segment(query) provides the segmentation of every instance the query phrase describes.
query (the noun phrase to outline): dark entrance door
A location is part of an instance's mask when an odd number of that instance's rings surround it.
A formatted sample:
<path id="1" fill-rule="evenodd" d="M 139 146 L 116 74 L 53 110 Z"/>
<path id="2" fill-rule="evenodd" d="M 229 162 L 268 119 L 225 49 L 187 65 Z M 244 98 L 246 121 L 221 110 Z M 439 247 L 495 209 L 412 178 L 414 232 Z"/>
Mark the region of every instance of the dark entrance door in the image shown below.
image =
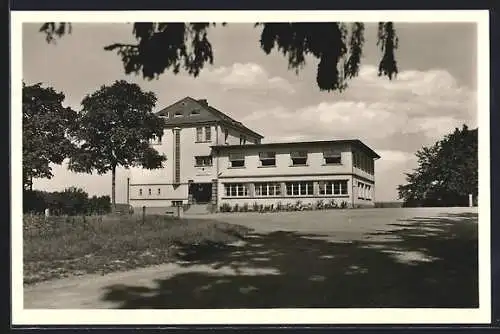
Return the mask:
<path id="1" fill-rule="evenodd" d="M 194 204 L 195 203 L 210 203 L 212 195 L 212 183 L 192 183 L 190 186 L 189 191 L 192 196 Z"/>

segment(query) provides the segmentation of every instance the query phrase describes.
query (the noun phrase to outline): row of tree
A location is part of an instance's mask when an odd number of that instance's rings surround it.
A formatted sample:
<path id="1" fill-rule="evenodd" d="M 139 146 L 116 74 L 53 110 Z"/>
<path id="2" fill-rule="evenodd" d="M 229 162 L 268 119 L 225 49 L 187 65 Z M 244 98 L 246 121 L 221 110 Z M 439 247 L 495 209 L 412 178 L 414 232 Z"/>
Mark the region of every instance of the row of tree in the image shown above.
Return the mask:
<path id="1" fill-rule="evenodd" d="M 156 96 L 151 92 L 143 92 L 139 86 L 122 80 L 116 82 L 109 86 L 103 86 L 95 92 L 84 97 L 81 103 L 82 109 L 78 111 L 63 106 L 64 94 L 49 87 L 44 87 L 40 84 L 30 85 L 23 84 L 23 184 L 25 190 L 32 190 L 33 178 L 52 178 L 51 164 L 60 164 L 67 159 L 69 171 L 103 174 L 112 171 L 112 192 L 111 201 L 114 209 L 116 204 L 115 195 L 115 177 L 117 167 L 141 166 L 148 169 L 161 168 L 165 157 L 149 146 L 149 140 L 163 133 L 163 120 L 152 112 L 156 102 Z"/>
<path id="2" fill-rule="evenodd" d="M 456 128 L 453 133 L 447 135 L 433 145 L 420 149 L 416 154 L 418 161 L 418 167 L 411 173 L 406 174 L 407 184 L 398 186 L 399 197 L 404 200 L 404 206 L 467 206 L 469 202 L 469 195 L 472 195 L 476 204 L 478 192 L 478 129 L 470 129 L 465 125 L 460 129 Z"/>
<path id="3" fill-rule="evenodd" d="M 47 207 L 52 214 L 58 215 L 105 214 L 110 212 L 111 208 L 110 196 L 95 196 L 89 197 L 87 193 L 83 190 L 75 187 L 71 187 L 59 192 L 52 192 L 25 190 L 23 198 L 23 212 L 28 213 L 43 214 Z"/>

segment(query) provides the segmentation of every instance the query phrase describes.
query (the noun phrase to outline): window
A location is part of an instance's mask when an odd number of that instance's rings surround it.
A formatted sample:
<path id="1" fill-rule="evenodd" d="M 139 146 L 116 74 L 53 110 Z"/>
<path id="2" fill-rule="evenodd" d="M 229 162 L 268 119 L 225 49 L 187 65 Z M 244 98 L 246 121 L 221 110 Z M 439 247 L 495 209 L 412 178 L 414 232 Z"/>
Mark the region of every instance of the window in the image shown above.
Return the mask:
<path id="1" fill-rule="evenodd" d="M 323 152 L 324 159 L 324 163 L 327 164 L 341 164 L 341 152 L 334 150 L 328 149 Z"/>
<path id="2" fill-rule="evenodd" d="M 156 136 L 156 135 L 151 139 L 150 140 L 150 144 L 155 145 L 161 145 L 162 143 L 162 136 Z"/>
<path id="3" fill-rule="evenodd" d="M 196 156 L 195 159 L 195 166 L 198 167 L 212 166 L 212 156 Z"/>
<path id="4" fill-rule="evenodd" d="M 198 127 L 197 129 L 196 127 L 196 142 L 202 142 L 203 140 L 203 129 L 202 127 Z"/>
<path id="5" fill-rule="evenodd" d="M 260 151 L 259 156 L 261 162 L 261 166 L 275 166 L 276 164 L 276 156 L 275 152 L 261 152 Z"/>
<path id="6" fill-rule="evenodd" d="M 241 183 L 228 183 L 224 184 L 225 188 L 225 193 L 227 197 L 241 197 L 248 196 L 248 190 L 245 184 Z"/>
<path id="7" fill-rule="evenodd" d="M 358 182 L 358 198 L 359 198 L 363 199 L 364 197 L 364 184 L 360 182 Z"/>
<path id="8" fill-rule="evenodd" d="M 371 187 L 370 185 L 366 185 L 366 190 L 365 199 L 371 200 L 372 196 L 371 195 Z"/>
<path id="9" fill-rule="evenodd" d="M 143 193 L 142 189 L 139 189 L 139 196 L 142 196 L 143 194 Z"/>
<path id="10" fill-rule="evenodd" d="M 354 166 L 360 169 L 361 170 L 373 175 L 374 173 L 374 159 L 366 155 L 360 153 L 354 152 L 353 154 L 354 162 Z"/>
<path id="11" fill-rule="evenodd" d="M 206 127 L 205 128 L 205 140 L 207 141 L 211 141 L 211 128 L 212 127 L 208 126 Z"/>
<path id="12" fill-rule="evenodd" d="M 312 195 L 313 195 L 313 182 L 309 181 L 307 182 L 287 182 L 286 185 L 286 191 L 288 196 Z"/>
<path id="13" fill-rule="evenodd" d="M 366 161 L 365 162 L 365 172 L 366 172 L 372 175 L 374 174 L 374 162 L 373 158 L 369 157 L 370 156 L 365 156 Z"/>
<path id="14" fill-rule="evenodd" d="M 157 190 L 157 194 L 160 195 L 161 193 L 161 188 L 158 188 Z"/>
<path id="15" fill-rule="evenodd" d="M 169 112 L 165 112 L 164 114 L 160 115 L 160 118 L 164 119 L 168 119 L 169 117 Z"/>
<path id="16" fill-rule="evenodd" d="M 270 182 L 265 182 L 263 183 L 255 183 L 255 195 L 258 196 L 277 196 L 281 195 L 281 188 L 280 183 L 273 182 L 269 183 Z"/>
<path id="17" fill-rule="evenodd" d="M 306 165 L 307 163 L 308 152 L 306 151 L 292 151 L 290 154 L 293 166 L 297 166 Z"/>
<path id="18" fill-rule="evenodd" d="M 180 112 L 175 112 L 174 117 L 182 117 L 183 115 L 183 113 L 179 111 Z"/>
<path id="19" fill-rule="evenodd" d="M 347 187 L 348 181 L 346 180 L 336 180 L 332 181 L 320 181 L 319 186 L 319 191 L 320 195 L 347 195 L 348 193 Z"/>
<path id="20" fill-rule="evenodd" d="M 244 167 L 245 163 L 245 158 L 243 154 L 241 153 L 232 153 L 229 155 L 230 165 L 232 167 Z"/>
<path id="21" fill-rule="evenodd" d="M 149 188 L 148 191 L 148 195 L 151 195 L 152 193 L 151 188 Z"/>
<path id="22" fill-rule="evenodd" d="M 200 115 L 200 111 L 197 109 L 193 110 L 192 110 L 190 114 L 192 115 L 190 116 L 195 116 Z"/>

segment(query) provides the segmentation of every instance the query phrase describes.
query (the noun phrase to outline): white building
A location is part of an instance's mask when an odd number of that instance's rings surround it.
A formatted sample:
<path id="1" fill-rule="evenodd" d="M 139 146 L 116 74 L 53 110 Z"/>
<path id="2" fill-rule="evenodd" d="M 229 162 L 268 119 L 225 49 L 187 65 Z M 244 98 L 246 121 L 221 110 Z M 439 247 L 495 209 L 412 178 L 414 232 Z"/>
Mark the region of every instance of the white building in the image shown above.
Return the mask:
<path id="1" fill-rule="evenodd" d="M 358 140 L 342 140 L 280 143 L 261 143 L 262 136 L 208 104 L 206 100 L 197 100 L 187 97 L 156 113 L 165 119 L 165 130 L 163 136 L 152 143 L 156 149 L 167 157 L 162 169 L 152 170 L 137 168 L 131 169 L 127 197 L 129 204 L 135 208 L 146 207 L 149 212 L 160 213 L 177 204 L 201 204 L 219 209 L 223 205 L 272 205 L 301 202 L 305 204 L 332 200 L 350 207 L 374 206 L 375 189 L 374 160 L 380 158 L 373 150 Z"/>

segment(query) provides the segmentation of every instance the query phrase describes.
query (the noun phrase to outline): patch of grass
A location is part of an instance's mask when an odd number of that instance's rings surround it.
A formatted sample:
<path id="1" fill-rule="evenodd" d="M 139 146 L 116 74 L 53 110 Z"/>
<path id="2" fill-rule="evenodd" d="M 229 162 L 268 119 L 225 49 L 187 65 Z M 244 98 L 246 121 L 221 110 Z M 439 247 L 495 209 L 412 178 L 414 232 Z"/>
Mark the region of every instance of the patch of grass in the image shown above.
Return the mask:
<path id="1" fill-rule="evenodd" d="M 241 226 L 200 219 L 179 220 L 163 216 L 148 216 L 143 223 L 141 218 L 132 216 L 52 217 L 47 220 L 43 217 L 26 215 L 23 220 L 24 238 L 23 246 L 24 266 L 24 284 L 30 284 L 56 278 L 93 273 L 106 273 L 165 263 L 173 260 L 176 256 L 179 248 L 186 245 L 225 244 L 239 240 L 249 229 Z"/>

